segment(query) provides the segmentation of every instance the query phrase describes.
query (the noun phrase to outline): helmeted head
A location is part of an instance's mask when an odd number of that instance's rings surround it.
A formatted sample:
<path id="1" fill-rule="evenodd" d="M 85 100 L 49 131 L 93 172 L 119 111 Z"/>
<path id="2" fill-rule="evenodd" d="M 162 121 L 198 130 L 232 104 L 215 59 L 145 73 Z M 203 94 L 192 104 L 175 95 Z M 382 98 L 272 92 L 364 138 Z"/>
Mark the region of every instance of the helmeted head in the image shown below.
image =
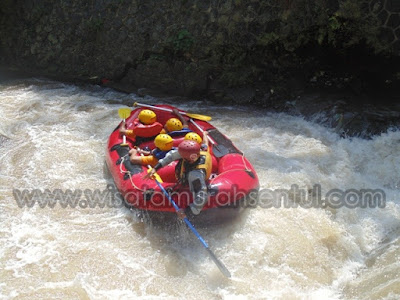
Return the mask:
<path id="1" fill-rule="evenodd" d="M 138 116 L 139 121 L 144 124 L 147 125 L 154 124 L 152 123 L 156 122 L 156 114 L 151 110 L 145 109 L 141 111 L 140 112 Z"/>
<path id="2" fill-rule="evenodd" d="M 178 151 L 182 158 L 190 162 L 194 162 L 195 161 L 199 158 L 200 154 L 200 146 L 197 142 L 190 140 L 185 140 L 180 143 L 178 147 Z"/>
<path id="3" fill-rule="evenodd" d="M 164 151 L 168 151 L 172 149 L 173 145 L 173 141 L 172 137 L 167 134 L 161 134 L 157 135 L 154 141 L 155 146 L 161 150 Z"/>
<path id="4" fill-rule="evenodd" d="M 197 142 L 199 144 L 203 143 L 202 142 L 202 138 L 196 133 L 194 132 L 190 132 L 185 135 L 184 140 L 191 140 Z"/>
<path id="5" fill-rule="evenodd" d="M 182 130 L 183 126 L 181 121 L 179 119 L 175 118 L 172 118 L 168 119 L 165 125 L 166 130 L 169 132 Z"/>

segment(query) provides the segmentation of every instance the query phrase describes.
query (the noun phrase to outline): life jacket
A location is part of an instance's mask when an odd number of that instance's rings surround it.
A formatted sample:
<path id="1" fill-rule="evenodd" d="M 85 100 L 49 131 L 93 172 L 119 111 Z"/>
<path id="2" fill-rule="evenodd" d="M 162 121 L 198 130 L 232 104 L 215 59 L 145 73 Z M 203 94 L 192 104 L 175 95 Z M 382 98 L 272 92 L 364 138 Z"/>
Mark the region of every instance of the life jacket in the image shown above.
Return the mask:
<path id="1" fill-rule="evenodd" d="M 176 137 L 180 136 L 185 135 L 190 132 L 192 132 L 192 130 L 188 128 L 183 128 L 183 129 L 176 131 L 174 131 L 168 132 L 168 136 L 169 135 L 172 137 Z"/>
<path id="2" fill-rule="evenodd" d="M 152 151 L 152 155 L 157 159 L 160 160 L 164 158 L 168 152 L 172 150 L 173 148 L 171 150 L 163 151 L 158 148 L 156 148 Z"/>
<path id="3" fill-rule="evenodd" d="M 146 125 L 140 122 L 138 118 L 137 118 L 133 120 L 131 127 L 134 134 L 134 135 L 138 137 L 142 137 L 146 138 L 153 137 L 159 134 L 163 128 L 162 124 L 158 122 L 154 122 L 153 124 Z"/>
<path id="4" fill-rule="evenodd" d="M 198 160 L 193 163 L 188 162 L 183 159 L 180 160 L 176 166 L 175 171 L 176 179 L 186 181 L 186 174 L 191 171 L 197 169 L 203 170 L 205 173 L 205 180 L 208 180 L 211 174 L 212 168 L 212 160 L 211 156 L 208 151 L 200 151 L 200 156 Z"/>

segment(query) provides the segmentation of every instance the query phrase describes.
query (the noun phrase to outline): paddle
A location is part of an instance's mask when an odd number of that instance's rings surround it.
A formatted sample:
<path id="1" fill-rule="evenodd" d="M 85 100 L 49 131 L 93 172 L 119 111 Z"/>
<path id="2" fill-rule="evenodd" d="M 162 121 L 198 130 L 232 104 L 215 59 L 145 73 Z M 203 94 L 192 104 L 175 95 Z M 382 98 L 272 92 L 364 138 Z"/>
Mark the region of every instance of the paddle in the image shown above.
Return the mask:
<path id="1" fill-rule="evenodd" d="M 118 111 L 118 113 L 121 119 L 125 119 L 124 120 L 129 117 L 131 113 L 131 109 L 129 108 L 120 108 Z"/>
<path id="2" fill-rule="evenodd" d="M 214 262 L 217 266 L 223 275 L 230 279 L 231 275 L 229 271 L 225 266 L 215 255 L 209 247 L 207 243 L 201 236 L 195 228 L 187 218 L 186 215 L 183 219 L 187 225 L 196 236 L 198 239 L 202 244 L 207 251 L 209 255 Z M 177 213 L 178 213 L 180 209 L 165 189 L 157 179 L 155 179 L 155 181 L 159 187 L 171 203 L 175 209 Z"/>
<path id="3" fill-rule="evenodd" d="M 212 118 L 209 116 L 197 114 L 189 113 L 181 111 L 179 112 L 183 115 L 189 116 L 187 117 L 191 118 L 206 121 L 210 121 Z M 136 102 L 132 105 L 135 106 L 144 107 L 152 109 L 164 111 L 168 112 L 172 112 L 172 109 L 165 108 L 163 107 L 159 107 L 151 105 L 144 104 Z"/>
<path id="4" fill-rule="evenodd" d="M 118 111 L 119 116 L 122 120 L 123 118 L 123 123 L 129 117 L 131 113 L 131 109 L 129 108 L 120 108 Z M 122 142 L 121 146 L 127 146 L 128 144 L 126 142 L 126 137 L 124 133 L 123 138 L 123 144 Z"/>
<path id="5" fill-rule="evenodd" d="M 223 145 L 219 145 L 209 136 L 208 135 L 208 140 L 210 141 L 213 146 L 213 148 L 212 148 L 214 156 L 219 158 L 229 153 L 229 150 L 225 147 Z M 190 119 L 190 122 L 202 133 L 204 133 L 204 130 L 192 119 Z"/>

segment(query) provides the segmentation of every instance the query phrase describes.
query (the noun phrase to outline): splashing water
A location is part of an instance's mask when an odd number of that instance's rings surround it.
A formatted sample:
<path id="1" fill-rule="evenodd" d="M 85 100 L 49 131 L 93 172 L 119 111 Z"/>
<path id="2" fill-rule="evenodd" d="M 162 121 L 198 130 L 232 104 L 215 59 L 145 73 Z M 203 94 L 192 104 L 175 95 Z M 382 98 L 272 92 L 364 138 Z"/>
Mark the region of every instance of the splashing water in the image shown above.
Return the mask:
<path id="1" fill-rule="evenodd" d="M 0 83 L 0 185 L 2 193 L 0 199 L 0 299 L 16 298 L 21 299 L 130 299 L 134 298 L 163 299 L 338 299 L 398 299 L 400 292 L 400 206 L 399 202 L 400 176 L 400 131 L 391 131 L 368 140 L 356 138 L 342 139 L 332 130 L 298 117 L 240 107 L 209 105 L 198 101 L 180 102 L 172 98 L 141 98 L 139 102 L 172 104 L 192 112 L 214 116 L 212 123 L 231 139 L 256 167 L 263 190 L 289 189 L 294 185 L 309 192 L 318 183 L 324 196 L 333 189 L 342 190 L 380 189 L 385 193 L 385 208 L 340 207 L 251 208 L 236 221 L 214 227 L 201 229 L 201 233 L 232 274 L 232 280 L 224 278 L 183 223 L 178 221 L 167 224 L 144 222 L 135 214 L 122 207 L 89 207 L 81 204 L 75 207 L 19 207 L 15 199 L 15 190 L 105 190 L 112 180 L 103 169 L 107 137 L 119 122 L 118 109 L 139 100 L 136 95 L 126 95 L 96 86 L 80 87 L 46 80 L 25 79 Z"/>

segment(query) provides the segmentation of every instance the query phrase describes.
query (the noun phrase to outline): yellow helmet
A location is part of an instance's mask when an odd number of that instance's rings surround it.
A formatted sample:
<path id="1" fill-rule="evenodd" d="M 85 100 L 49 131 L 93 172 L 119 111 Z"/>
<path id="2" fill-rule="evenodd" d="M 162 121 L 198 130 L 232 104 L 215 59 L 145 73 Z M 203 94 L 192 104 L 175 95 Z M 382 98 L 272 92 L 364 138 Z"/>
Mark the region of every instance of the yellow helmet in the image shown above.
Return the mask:
<path id="1" fill-rule="evenodd" d="M 167 134 L 160 134 L 158 135 L 157 135 L 154 141 L 156 147 L 163 151 L 167 151 L 172 149 L 173 145 L 173 141 L 172 137 Z"/>
<path id="2" fill-rule="evenodd" d="M 140 122 L 146 125 L 148 125 L 154 123 L 156 120 L 156 114 L 151 110 L 145 109 L 141 111 L 138 116 Z"/>
<path id="3" fill-rule="evenodd" d="M 170 118 L 166 123 L 166 129 L 169 131 L 167 132 L 176 131 L 182 130 L 183 126 L 181 121 L 179 119 L 175 118 Z"/>
<path id="4" fill-rule="evenodd" d="M 198 134 L 193 132 L 190 132 L 185 135 L 184 140 L 191 140 L 197 142 L 199 144 L 203 143 L 202 142 L 202 139 Z"/>

